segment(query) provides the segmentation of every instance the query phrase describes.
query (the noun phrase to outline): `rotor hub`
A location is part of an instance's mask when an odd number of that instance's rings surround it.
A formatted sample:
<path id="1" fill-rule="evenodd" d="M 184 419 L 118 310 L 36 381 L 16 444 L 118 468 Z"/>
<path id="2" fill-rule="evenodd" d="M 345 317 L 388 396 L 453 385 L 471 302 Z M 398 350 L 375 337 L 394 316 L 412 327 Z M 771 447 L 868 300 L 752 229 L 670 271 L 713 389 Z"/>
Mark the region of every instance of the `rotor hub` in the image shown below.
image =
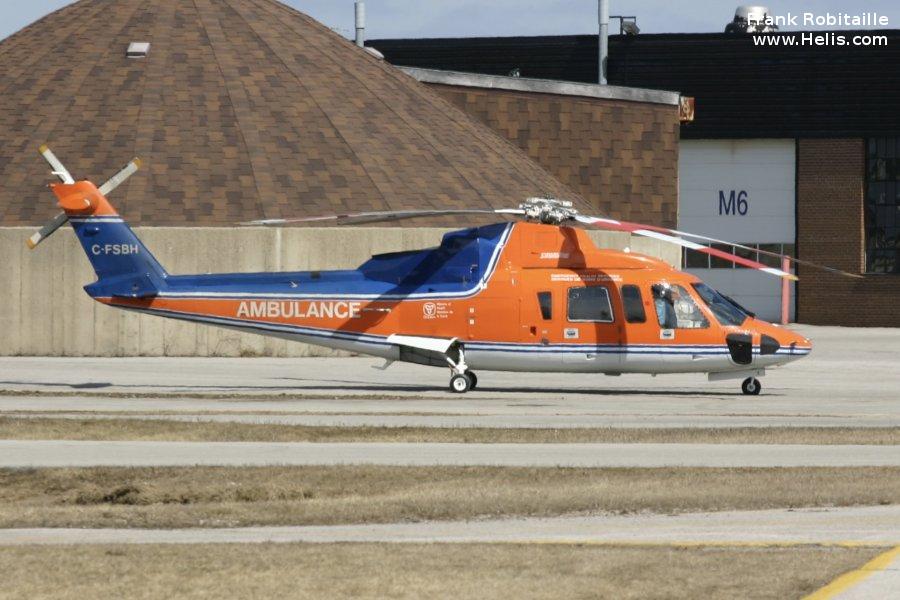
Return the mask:
<path id="1" fill-rule="evenodd" d="M 578 212 L 573 206 L 573 202 L 549 198 L 535 198 L 528 198 L 524 203 L 520 204 L 519 208 L 524 211 L 525 217 L 529 220 L 538 221 L 543 224 L 552 225 L 559 225 L 568 220 L 574 219 Z"/>

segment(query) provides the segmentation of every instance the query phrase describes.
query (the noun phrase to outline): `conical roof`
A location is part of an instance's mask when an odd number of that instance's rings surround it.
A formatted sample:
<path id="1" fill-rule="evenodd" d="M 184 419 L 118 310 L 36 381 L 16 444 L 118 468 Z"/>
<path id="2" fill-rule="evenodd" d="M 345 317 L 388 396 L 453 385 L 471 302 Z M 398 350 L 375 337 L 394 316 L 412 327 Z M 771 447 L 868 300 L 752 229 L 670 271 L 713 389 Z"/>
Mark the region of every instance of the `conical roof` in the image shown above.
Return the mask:
<path id="1" fill-rule="evenodd" d="M 49 179 L 47 166 L 37 154 L 38 145 L 48 143 L 76 177 L 89 177 L 99 184 L 136 154 L 147 166 L 112 198 L 122 214 L 135 223 L 158 225 L 227 225 L 256 218 L 284 218 L 372 210 L 499 207 L 515 205 L 527 196 L 546 194 L 572 199 L 584 210 L 590 206 L 514 146 L 409 77 L 305 15 L 273 0 L 81 0 L 44 18 L 0 43 L 0 225 L 37 224 L 56 212 L 45 186 Z M 146 58 L 125 58 L 131 42 L 150 42 Z"/>

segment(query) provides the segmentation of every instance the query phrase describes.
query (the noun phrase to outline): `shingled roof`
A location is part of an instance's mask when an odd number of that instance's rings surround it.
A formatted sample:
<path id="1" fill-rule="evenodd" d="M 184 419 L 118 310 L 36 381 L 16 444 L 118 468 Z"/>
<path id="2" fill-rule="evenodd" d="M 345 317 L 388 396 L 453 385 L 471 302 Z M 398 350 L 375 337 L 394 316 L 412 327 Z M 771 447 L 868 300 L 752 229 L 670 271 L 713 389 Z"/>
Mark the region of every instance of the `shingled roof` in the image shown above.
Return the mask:
<path id="1" fill-rule="evenodd" d="M 0 225 L 39 224 L 57 211 L 45 186 L 51 176 L 37 153 L 38 145 L 48 142 L 74 175 L 101 182 L 137 154 L 147 167 L 112 197 L 123 216 L 139 224 L 223 226 L 250 219 L 307 216 L 350 211 L 511 206 L 530 195 L 547 194 L 568 198 L 589 211 L 589 204 L 513 146 L 402 72 L 349 42 L 309 17 L 274 0 L 82 0 L 49 15 L 0 43 Z M 147 58 L 125 58 L 131 42 L 150 42 Z M 447 219 L 429 224 L 458 224 Z"/>

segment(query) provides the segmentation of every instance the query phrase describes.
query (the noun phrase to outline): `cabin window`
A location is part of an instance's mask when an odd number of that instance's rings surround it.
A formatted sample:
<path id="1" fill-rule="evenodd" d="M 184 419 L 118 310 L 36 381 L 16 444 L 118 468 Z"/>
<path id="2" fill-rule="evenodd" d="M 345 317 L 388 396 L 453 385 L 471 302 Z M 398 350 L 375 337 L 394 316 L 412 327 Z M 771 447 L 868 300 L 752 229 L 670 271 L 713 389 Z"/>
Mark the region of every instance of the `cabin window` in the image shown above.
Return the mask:
<path id="1" fill-rule="evenodd" d="M 639 287 L 635 285 L 624 285 L 621 290 L 626 321 L 629 323 L 642 323 L 646 322 L 646 316 L 643 304 L 642 295 Z"/>
<path id="2" fill-rule="evenodd" d="M 654 303 L 660 327 L 664 329 L 698 329 L 710 327 L 708 321 L 691 295 L 681 285 L 655 284 L 652 288 Z"/>
<path id="3" fill-rule="evenodd" d="M 537 293 L 538 301 L 542 317 L 545 320 L 552 320 L 552 292 L 547 291 Z"/>
<path id="4" fill-rule="evenodd" d="M 592 286 L 588 287 L 573 287 L 568 290 L 568 321 L 597 322 L 613 322 L 613 317 L 608 290 L 602 286 Z"/>

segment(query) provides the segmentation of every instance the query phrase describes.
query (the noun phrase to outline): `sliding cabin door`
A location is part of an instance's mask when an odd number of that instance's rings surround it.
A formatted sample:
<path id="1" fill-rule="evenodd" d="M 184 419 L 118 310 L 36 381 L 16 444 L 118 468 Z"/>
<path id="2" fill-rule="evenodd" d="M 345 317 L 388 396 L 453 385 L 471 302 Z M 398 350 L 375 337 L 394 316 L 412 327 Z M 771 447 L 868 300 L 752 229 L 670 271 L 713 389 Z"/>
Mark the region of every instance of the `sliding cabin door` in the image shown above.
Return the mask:
<path id="1" fill-rule="evenodd" d="M 622 332 L 615 307 L 618 303 L 615 286 L 611 282 L 597 283 L 588 283 L 581 282 L 568 284 L 564 291 L 564 301 L 565 307 L 563 331 L 563 346 L 565 350 L 563 357 L 566 367 L 577 371 L 618 372 L 621 361 L 620 343 Z"/>

